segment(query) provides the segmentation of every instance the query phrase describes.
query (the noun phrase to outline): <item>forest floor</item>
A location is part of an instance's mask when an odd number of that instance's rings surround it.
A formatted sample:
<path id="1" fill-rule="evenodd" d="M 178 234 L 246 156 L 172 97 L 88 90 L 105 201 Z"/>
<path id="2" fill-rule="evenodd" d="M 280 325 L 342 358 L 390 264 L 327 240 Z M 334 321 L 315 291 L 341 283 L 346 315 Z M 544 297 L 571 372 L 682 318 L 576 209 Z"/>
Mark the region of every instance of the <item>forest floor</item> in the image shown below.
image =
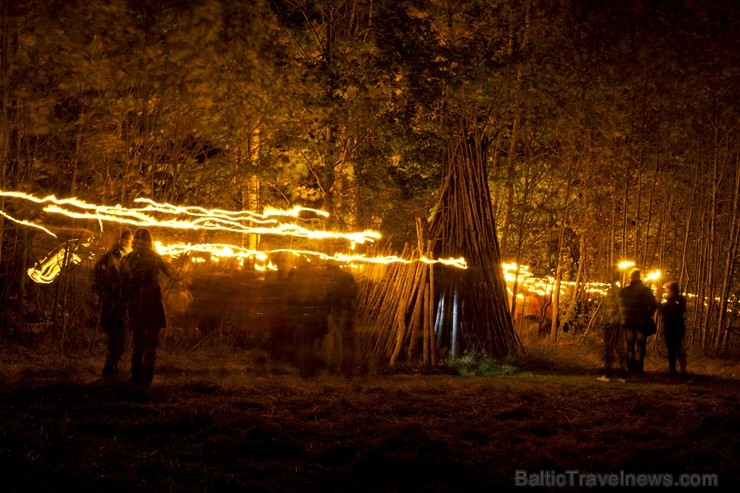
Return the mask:
<path id="1" fill-rule="evenodd" d="M 489 491 L 500 486 L 541 486 L 548 491 L 568 491 L 605 482 L 611 485 L 658 481 L 662 487 L 670 483 L 740 485 L 740 369 L 738 362 L 689 356 L 689 377 L 668 377 L 664 360 L 655 348 L 647 358 L 645 375 L 620 382 L 601 382 L 600 348 L 594 344 L 567 343 L 529 347 L 524 356 L 504 362 L 463 365 L 431 370 L 411 366 L 371 375 L 349 376 L 321 373 L 305 379 L 287 365 L 278 365 L 247 351 L 212 348 L 160 351 L 154 385 L 145 391 L 131 387 L 125 377 L 112 382 L 99 379 L 102 354 L 75 357 L 48 350 L 31 350 L 0 340 L 0 474 L 5 492 L 99 492 L 348 491 L 358 492 L 393 491 Z"/>

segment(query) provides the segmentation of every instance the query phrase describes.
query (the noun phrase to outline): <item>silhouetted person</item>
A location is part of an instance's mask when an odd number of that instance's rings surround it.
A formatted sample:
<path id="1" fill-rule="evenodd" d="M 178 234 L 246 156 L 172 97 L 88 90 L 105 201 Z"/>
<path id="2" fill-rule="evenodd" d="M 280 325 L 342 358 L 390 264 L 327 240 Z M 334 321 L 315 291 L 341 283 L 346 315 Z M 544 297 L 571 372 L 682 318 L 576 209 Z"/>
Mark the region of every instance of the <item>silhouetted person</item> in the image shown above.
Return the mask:
<path id="1" fill-rule="evenodd" d="M 630 284 L 619 291 L 621 317 L 627 346 L 626 360 L 628 370 L 640 374 L 644 372 L 644 361 L 646 350 L 647 336 L 645 332 L 652 323 L 652 317 L 655 312 L 657 304 L 651 289 L 642 283 L 639 269 L 633 269 L 630 274 Z"/>
<path id="2" fill-rule="evenodd" d="M 334 369 L 346 374 L 352 374 L 355 370 L 355 348 L 354 321 L 355 311 L 354 307 L 357 290 L 356 282 L 352 274 L 332 264 L 327 264 L 327 271 L 329 278 L 329 287 L 328 291 L 329 305 L 328 337 L 334 342 L 333 349 Z"/>
<path id="3" fill-rule="evenodd" d="M 123 229 L 116 244 L 98 260 L 94 268 L 94 289 L 99 298 L 100 312 L 100 324 L 107 336 L 107 352 L 103 370 L 103 376 L 108 377 L 116 375 L 118 371 L 118 363 L 125 350 L 126 338 L 124 313 L 125 309 L 121 297 L 121 262 L 123 257 L 131 251 L 133 233 L 127 229 Z"/>
<path id="4" fill-rule="evenodd" d="M 126 303 L 129 326 L 133 334 L 133 347 L 131 365 L 132 383 L 137 386 L 149 387 L 153 379 L 156 359 L 156 351 L 160 330 L 166 327 L 166 318 L 159 278 L 161 273 L 176 281 L 180 279 L 175 269 L 165 262 L 159 254 L 154 251 L 152 236 L 148 229 L 137 229 L 134 235 L 133 252 L 123 258 L 121 271 L 123 286 L 124 299 Z"/>
<path id="5" fill-rule="evenodd" d="M 663 328 L 669 364 L 669 370 L 671 375 L 676 375 L 676 359 L 678 359 L 680 367 L 680 372 L 682 376 L 686 375 L 686 354 L 684 345 L 685 327 L 684 315 L 686 308 L 686 302 L 684 296 L 680 294 L 678 282 L 672 281 L 664 284 L 664 291 L 658 312 L 663 322 Z"/>
<path id="6" fill-rule="evenodd" d="M 612 369 L 615 361 L 615 357 L 620 370 L 618 381 L 625 382 L 627 371 L 625 349 L 625 338 L 622 327 L 619 300 L 619 287 L 615 280 L 613 281 L 605 294 L 600 307 L 598 320 L 600 326 L 603 331 L 603 336 L 605 352 L 604 358 L 605 364 L 605 375 L 597 379 L 603 381 L 610 381 L 612 377 Z"/>

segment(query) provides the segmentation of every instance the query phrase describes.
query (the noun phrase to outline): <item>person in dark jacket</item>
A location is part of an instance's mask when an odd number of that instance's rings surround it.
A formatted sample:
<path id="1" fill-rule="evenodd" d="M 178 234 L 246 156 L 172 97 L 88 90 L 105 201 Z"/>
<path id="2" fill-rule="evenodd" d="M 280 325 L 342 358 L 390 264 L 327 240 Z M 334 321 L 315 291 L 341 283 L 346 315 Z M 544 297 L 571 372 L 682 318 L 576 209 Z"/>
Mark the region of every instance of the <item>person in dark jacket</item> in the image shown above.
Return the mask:
<path id="1" fill-rule="evenodd" d="M 651 289 L 643 284 L 640 271 L 634 268 L 630 274 L 630 283 L 619 292 L 621 320 L 625 335 L 627 349 L 626 358 L 628 370 L 641 375 L 644 371 L 644 362 L 647 338 L 646 332 L 649 326 L 654 323 L 652 319 L 657 307 L 656 299 Z"/>
<path id="2" fill-rule="evenodd" d="M 684 315 L 686 308 L 686 304 L 685 297 L 680 294 L 678 282 L 672 281 L 664 284 L 664 291 L 658 312 L 662 321 L 663 329 L 669 364 L 669 370 L 671 375 L 676 375 L 676 360 L 678 360 L 680 367 L 680 372 L 682 376 L 686 376 L 686 354 L 684 344 L 685 326 Z"/>
<path id="3" fill-rule="evenodd" d="M 134 233 L 133 252 L 122 259 L 121 274 L 124 291 L 124 300 L 126 304 L 129 327 L 133 334 L 133 345 L 131 365 L 132 382 L 135 386 L 146 387 L 151 385 L 154 374 L 156 358 L 156 351 L 160 330 L 166 327 L 166 317 L 159 278 L 161 273 L 174 280 L 181 279 L 176 270 L 164 261 L 160 255 L 153 249 L 152 235 L 147 229 L 141 228 Z"/>
<path id="4" fill-rule="evenodd" d="M 118 364 L 124 352 L 126 343 L 126 335 L 124 319 L 124 307 L 121 297 L 121 279 L 120 270 L 122 258 L 131 251 L 133 233 L 127 229 L 123 229 L 115 245 L 101 257 L 94 267 L 94 289 L 98 297 L 99 303 L 100 325 L 107 336 L 107 353 L 103 368 L 103 377 L 112 377 L 118 373 Z"/>
<path id="5" fill-rule="evenodd" d="M 619 377 L 616 379 L 620 382 L 625 382 L 627 374 L 625 348 L 625 338 L 622 328 L 619 301 L 619 287 L 616 280 L 613 280 L 606 292 L 598 310 L 598 325 L 603 331 L 603 336 L 605 351 L 605 374 L 597 380 L 609 382 L 612 378 L 612 370 L 615 360 L 620 369 Z"/>

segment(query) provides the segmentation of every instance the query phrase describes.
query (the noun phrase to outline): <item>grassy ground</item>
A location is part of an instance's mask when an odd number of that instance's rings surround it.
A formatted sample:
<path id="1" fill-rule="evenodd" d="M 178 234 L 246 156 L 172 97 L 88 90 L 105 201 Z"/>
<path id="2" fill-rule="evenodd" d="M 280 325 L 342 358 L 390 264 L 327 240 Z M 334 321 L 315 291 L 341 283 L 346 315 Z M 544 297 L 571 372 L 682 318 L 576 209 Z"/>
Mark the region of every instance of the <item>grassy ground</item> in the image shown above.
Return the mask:
<path id="1" fill-rule="evenodd" d="M 690 356 L 688 378 L 669 377 L 659 348 L 653 347 L 646 362 L 647 375 L 621 383 L 596 381 L 601 372 L 600 347 L 594 341 L 565 337 L 559 345 L 533 345 L 524 356 L 503 361 L 469 359 L 433 371 L 411 365 L 372 374 L 348 376 L 323 373 L 304 379 L 289 365 L 272 361 L 263 354 L 214 345 L 190 350 L 171 348 L 161 351 L 153 387 L 145 392 L 131 387 L 125 378 L 110 383 L 99 380 L 102 355 L 62 355 L 55 351 L 23 349 L 8 343 L 0 344 L 0 471 L 5 491 L 207 491 L 485 491 L 523 481 L 561 492 L 581 488 L 567 485 L 611 479 L 597 474 L 615 474 L 614 481 L 669 481 L 706 481 L 716 478 L 721 486 L 739 485 L 740 367 L 736 362 Z M 551 486 L 561 480 L 567 487 Z"/>

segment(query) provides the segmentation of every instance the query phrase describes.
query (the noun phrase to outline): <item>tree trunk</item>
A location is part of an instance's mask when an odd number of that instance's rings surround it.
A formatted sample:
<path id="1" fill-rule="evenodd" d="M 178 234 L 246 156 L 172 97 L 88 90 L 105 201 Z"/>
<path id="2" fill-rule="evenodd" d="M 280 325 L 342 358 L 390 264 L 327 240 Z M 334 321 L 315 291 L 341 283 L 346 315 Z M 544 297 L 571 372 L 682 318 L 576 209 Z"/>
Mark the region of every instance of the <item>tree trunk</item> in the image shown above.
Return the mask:
<path id="1" fill-rule="evenodd" d="M 517 65 L 517 74 L 514 89 L 514 101 L 512 126 L 507 155 L 507 168 L 505 188 L 506 201 L 500 246 L 502 254 L 506 257 L 507 253 L 514 208 L 514 184 L 516 177 L 517 147 L 520 127 L 522 122 L 523 104 L 522 92 L 523 88 L 523 62 L 519 61 Z M 509 2 L 509 14 L 507 55 L 512 58 L 519 52 L 524 52 L 529 42 L 529 25 L 531 21 L 531 0 L 527 0 L 525 6 L 525 13 L 524 24 L 522 28 L 522 41 L 517 49 L 516 42 L 516 37 L 515 33 L 517 29 L 516 14 L 517 10 L 513 2 Z"/>
<path id="2" fill-rule="evenodd" d="M 714 352 L 721 352 L 723 343 L 726 343 L 728 330 L 725 326 L 727 323 L 727 310 L 735 267 L 738 256 L 738 238 L 740 235 L 740 218 L 739 214 L 740 204 L 740 161 L 736 150 L 735 161 L 735 177 L 732 201 L 732 209 L 729 226 L 729 239 L 721 289 L 720 293 L 719 314 L 716 334 L 714 343 L 712 348 Z"/>
<path id="3" fill-rule="evenodd" d="M 616 239 L 617 215 L 617 185 L 615 181 L 612 186 L 611 203 L 611 207 L 609 225 L 609 243 L 606 262 L 607 270 L 605 277 L 607 279 L 611 282 L 613 275 L 614 269 L 617 264 Z"/>
<path id="4" fill-rule="evenodd" d="M 9 85 L 14 63 L 17 28 L 9 12 L 10 0 L 0 0 L 0 190 L 7 190 L 7 171 L 9 139 L 9 120 L 8 115 L 10 103 L 10 90 Z M 3 266 L 2 247 L 4 240 L 4 218 L 0 213 L 0 266 Z M 0 197 L 0 210 L 5 210 L 5 197 Z"/>
<path id="5" fill-rule="evenodd" d="M 256 169 L 259 157 L 260 137 L 259 129 L 255 129 L 248 137 L 248 144 L 247 149 L 248 154 L 247 159 L 248 163 L 246 167 L 249 170 L 244 178 L 242 189 L 242 208 L 246 210 L 257 212 L 261 212 L 260 193 L 260 184 L 258 176 L 252 170 Z M 261 242 L 258 234 L 247 234 L 247 247 L 252 250 L 256 250 Z"/>
<path id="6" fill-rule="evenodd" d="M 624 175 L 623 207 L 622 210 L 622 245 L 621 254 L 622 260 L 628 260 L 628 238 L 627 236 L 628 226 L 629 190 L 630 186 L 630 181 L 629 170 L 627 170 Z"/>
<path id="7" fill-rule="evenodd" d="M 570 204 L 573 181 L 572 174 L 573 163 L 569 159 L 566 175 L 566 183 L 561 217 L 557 249 L 555 256 L 555 279 L 552 294 L 552 316 L 550 333 L 549 337 L 552 342 L 557 342 L 558 336 L 558 324 L 560 301 L 560 286 L 563 275 L 562 257 L 566 233 L 569 224 L 568 215 L 568 208 Z"/>

